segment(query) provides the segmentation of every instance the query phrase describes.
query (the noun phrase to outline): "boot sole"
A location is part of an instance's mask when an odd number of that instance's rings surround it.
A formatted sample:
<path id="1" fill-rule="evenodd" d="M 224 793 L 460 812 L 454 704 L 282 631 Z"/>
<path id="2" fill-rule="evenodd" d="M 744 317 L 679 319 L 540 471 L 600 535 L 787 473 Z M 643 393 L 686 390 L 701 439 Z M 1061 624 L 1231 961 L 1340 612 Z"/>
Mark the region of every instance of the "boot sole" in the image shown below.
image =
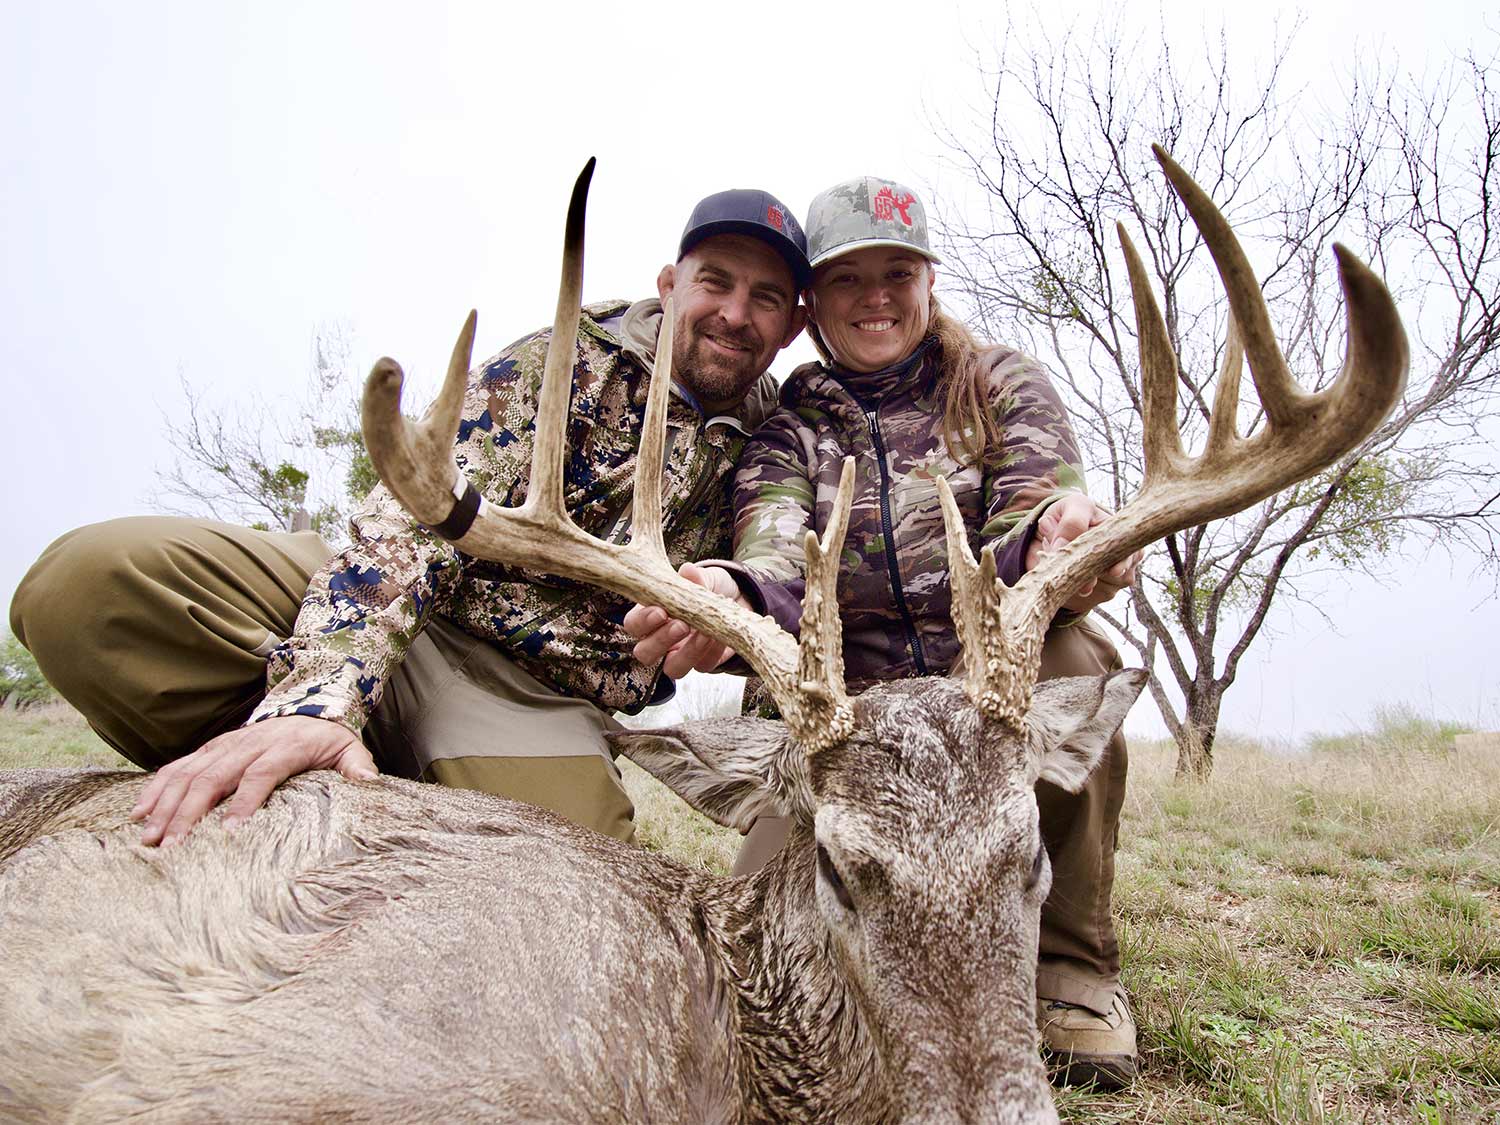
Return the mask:
<path id="1" fill-rule="evenodd" d="M 1098 1090 L 1111 1091 L 1127 1088 L 1137 1076 L 1137 1062 L 1132 1056 L 1070 1056 L 1050 1054 L 1048 1060 L 1050 1065 L 1052 1081 L 1057 1085 L 1070 1087 L 1092 1085 Z"/>

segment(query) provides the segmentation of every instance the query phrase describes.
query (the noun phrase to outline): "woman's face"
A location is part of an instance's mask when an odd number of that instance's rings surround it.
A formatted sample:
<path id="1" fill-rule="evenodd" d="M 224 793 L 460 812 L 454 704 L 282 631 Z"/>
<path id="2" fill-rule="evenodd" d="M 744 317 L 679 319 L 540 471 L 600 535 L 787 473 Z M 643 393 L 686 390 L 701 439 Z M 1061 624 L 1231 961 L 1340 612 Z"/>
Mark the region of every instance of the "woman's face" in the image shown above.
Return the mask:
<path id="1" fill-rule="evenodd" d="M 854 372 L 873 372 L 908 357 L 927 334 L 930 317 L 930 295 L 935 275 L 926 259 L 904 248 L 875 246 L 852 251 L 817 267 L 809 294 L 809 314 L 836 363 Z"/>

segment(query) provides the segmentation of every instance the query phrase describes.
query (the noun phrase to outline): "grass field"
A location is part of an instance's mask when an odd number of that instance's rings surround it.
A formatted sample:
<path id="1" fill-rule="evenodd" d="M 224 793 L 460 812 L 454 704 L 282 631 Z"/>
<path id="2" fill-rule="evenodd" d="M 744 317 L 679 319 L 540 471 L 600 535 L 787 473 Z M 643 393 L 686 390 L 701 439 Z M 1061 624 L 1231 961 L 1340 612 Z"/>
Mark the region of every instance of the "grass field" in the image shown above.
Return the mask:
<path id="1" fill-rule="evenodd" d="M 1401 711 L 1380 718 L 1373 732 L 1319 739 L 1310 753 L 1278 756 L 1244 740 L 1221 739 L 1214 780 L 1203 786 L 1174 782 L 1170 747 L 1136 743 L 1121 841 L 1116 899 L 1128 988 L 1140 1027 L 1143 1075 L 1131 1090 L 1118 1094 L 1059 1091 L 1063 1118 L 1079 1122 L 1470 1122 L 1500 1122 L 1500 754 L 1454 751 L 1452 731 Z M 734 854 L 739 837 L 704 822 L 643 772 L 627 766 L 627 782 L 639 807 L 641 842 L 721 871 Z M 0 712 L 0 765 L 122 764 L 70 711 Z"/>

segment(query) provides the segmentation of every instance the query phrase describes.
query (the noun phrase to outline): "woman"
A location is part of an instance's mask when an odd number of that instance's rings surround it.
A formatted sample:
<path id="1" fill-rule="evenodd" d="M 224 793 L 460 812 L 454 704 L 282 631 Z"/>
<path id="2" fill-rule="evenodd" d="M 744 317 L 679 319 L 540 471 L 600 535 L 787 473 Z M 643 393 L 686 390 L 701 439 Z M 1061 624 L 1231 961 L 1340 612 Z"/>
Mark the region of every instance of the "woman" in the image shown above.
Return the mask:
<path id="1" fill-rule="evenodd" d="M 826 525 L 845 455 L 856 457 L 854 498 L 838 584 L 846 676 L 851 683 L 947 672 L 959 650 L 950 608 L 945 535 L 934 479 L 947 477 L 976 549 L 996 541 L 1000 577 L 1011 584 L 1047 550 L 1070 540 L 1107 515 L 1087 498 L 1067 414 L 1040 364 L 1012 348 L 979 346 L 961 323 L 942 312 L 932 291 L 935 278 L 922 205 L 911 191 L 891 181 L 864 176 L 829 188 L 812 201 L 806 227 L 814 276 L 807 294 L 809 330 L 824 360 L 798 368 L 781 388 L 780 408 L 748 441 L 735 472 L 735 561 L 699 565 L 694 578 L 795 630 L 801 613 L 803 532 Z M 1039 783 L 1037 795 L 1055 882 L 1042 916 L 1038 987 L 1047 1045 L 1073 1061 L 1069 1076 L 1118 1085 L 1135 1074 L 1134 1028 L 1118 986 L 1118 951 L 1109 910 L 1115 836 L 1127 768 L 1124 741 L 1120 735 L 1080 795 Z M 1043 647 L 1042 676 L 1099 675 L 1119 667 L 1119 658 L 1103 634 L 1080 616 L 1133 581 L 1137 558 L 1130 558 L 1070 600 Z M 625 620 L 644 662 L 664 658 L 669 676 L 715 667 L 730 654 L 721 645 L 640 606 Z M 752 830 L 734 871 L 753 871 L 782 844 L 785 823 L 765 817 Z"/>

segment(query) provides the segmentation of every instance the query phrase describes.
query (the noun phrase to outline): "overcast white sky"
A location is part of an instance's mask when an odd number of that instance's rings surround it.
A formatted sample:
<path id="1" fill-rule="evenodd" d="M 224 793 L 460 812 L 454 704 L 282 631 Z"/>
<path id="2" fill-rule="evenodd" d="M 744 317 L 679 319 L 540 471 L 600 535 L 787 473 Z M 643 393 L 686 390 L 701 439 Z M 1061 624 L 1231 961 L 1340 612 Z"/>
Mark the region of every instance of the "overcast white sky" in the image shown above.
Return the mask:
<path id="1" fill-rule="evenodd" d="M 168 462 L 162 412 L 180 411 L 178 372 L 225 404 L 302 393 L 315 326 L 339 320 L 351 325 L 360 368 L 387 352 L 418 373 L 438 370 L 467 309 L 480 310 L 478 354 L 487 354 L 551 318 L 566 190 L 587 156 L 599 157 L 590 206 L 586 299 L 647 294 L 695 199 L 726 186 L 765 186 L 800 212 L 828 184 L 868 170 L 944 191 L 932 116 L 955 120 L 983 97 L 971 61 L 1000 28 L 997 6 L 942 3 L 533 5 L 356 4 L 53 3 L 0 9 L 0 340 L 3 605 L 33 558 L 57 535 L 84 522 L 149 511 L 155 468 Z M 1406 700 L 1429 714 L 1500 728 L 1499 609 L 1488 581 L 1440 559 L 1414 561 L 1409 580 L 1384 590 L 1360 578 L 1337 584 L 1324 603 L 1341 636 L 1311 614 L 1278 619 L 1280 637 L 1246 668 L 1225 706 L 1228 727 L 1284 737 L 1360 724 L 1380 701 Z M 1335 0 L 1308 11 L 1291 61 L 1295 79 L 1323 92 L 1355 51 L 1387 50 L 1413 66 L 1468 46 L 1495 47 L 1476 4 L 1435 0 L 1413 21 L 1409 3 Z M 1270 5 L 1162 2 L 1186 49 L 1224 22 L 1245 57 L 1267 51 Z M 1154 714 L 1140 709 L 1130 728 L 1156 730 Z"/>

